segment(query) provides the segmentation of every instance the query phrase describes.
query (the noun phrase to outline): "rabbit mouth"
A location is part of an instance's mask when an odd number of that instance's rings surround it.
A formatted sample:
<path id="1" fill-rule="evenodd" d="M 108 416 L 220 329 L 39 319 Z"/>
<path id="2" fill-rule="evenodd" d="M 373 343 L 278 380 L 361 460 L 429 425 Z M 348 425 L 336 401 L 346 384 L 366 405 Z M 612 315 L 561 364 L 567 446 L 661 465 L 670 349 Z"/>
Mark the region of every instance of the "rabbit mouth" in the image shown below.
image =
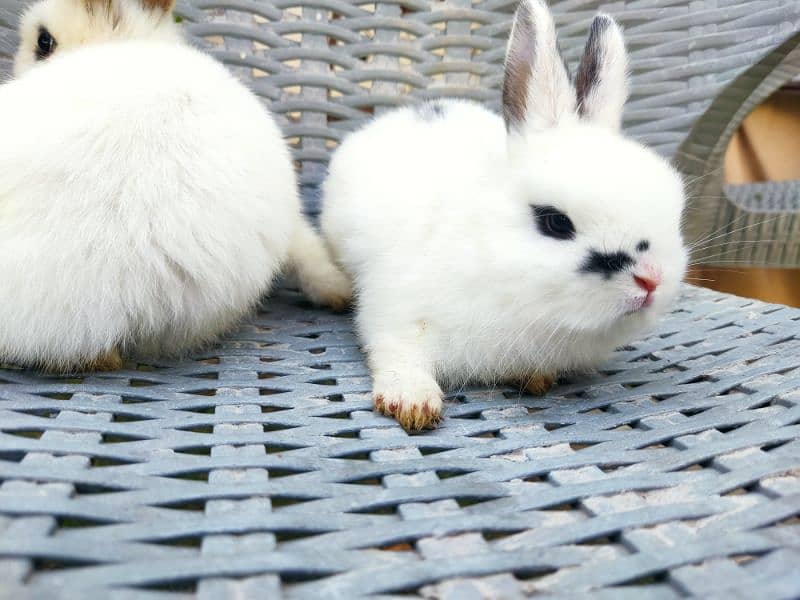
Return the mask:
<path id="1" fill-rule="evenodd" d="M 629 315 L 642 312 L 653 305 L 654 301 L 654 295 L 651 291 L 644 295 L 638 295 L 628 299 L 625 315 Z"/>

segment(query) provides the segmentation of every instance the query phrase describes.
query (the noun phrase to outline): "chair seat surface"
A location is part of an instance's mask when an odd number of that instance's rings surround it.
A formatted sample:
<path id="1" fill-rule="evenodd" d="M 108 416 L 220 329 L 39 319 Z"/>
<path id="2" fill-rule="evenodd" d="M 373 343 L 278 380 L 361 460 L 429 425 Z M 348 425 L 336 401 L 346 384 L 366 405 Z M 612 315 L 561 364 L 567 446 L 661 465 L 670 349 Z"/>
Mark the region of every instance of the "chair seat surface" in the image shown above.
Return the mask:
<path id="1" fill-rule="evenodd" d="M 785 598 L 800 595 L 800 321 L 799 311 L 686 286 L 678 306 L 649 337 L 617 352 L 600 373 L 569 378 L 540 399 L 506 388 L 453 390 L 448 397 L 445 421 L 437 430 L 413 436 L 371 410 L 370 381 L 348 316 L 312 309 L 296 292 L 282 287 L 245 325 L 217 345 L 184 360 L 131 365 L 116 373 L 50 376 L 9 368 L 0 372 L 0 598 L 355 598 L 363 596 L 448 598 L 572 597 L 590 592 L 605 598 L 679 598 L 688 594 L 704 597 Z"/>

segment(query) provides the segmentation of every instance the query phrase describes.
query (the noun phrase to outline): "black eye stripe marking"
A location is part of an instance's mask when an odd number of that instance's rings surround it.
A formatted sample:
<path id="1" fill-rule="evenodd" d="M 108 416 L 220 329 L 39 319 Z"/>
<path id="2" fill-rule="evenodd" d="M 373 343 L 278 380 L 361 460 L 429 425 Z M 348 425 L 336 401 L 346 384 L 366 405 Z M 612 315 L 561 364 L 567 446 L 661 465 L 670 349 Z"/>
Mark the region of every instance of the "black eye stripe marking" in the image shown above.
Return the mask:
<path id="1" fill-rule="evenodd" d="M 606 279 L 610 279 L 613 274 L 624 270 L 635 263 L 634 259 L 628 254 L 624 252 L 603 253 L 591 250 L 586 260 L 580 268 L 580 272 L 601 274 Z"/>
<path id="2" fill-rule="evenodd" d="M 545 236 L 561 240 L 567 240 L 574 239 L 576 231 L 574 225 L 568 216 L 554 207 L 550 206 L 532 206 L 536 221 L 537 228 L 540 233 Z"/>
<path id="3" fill-rule="evenodd" d="M 40 26 L 38 31 L 37 46 L 35 50 L 36 59 L 39 61 L 43 60 L 50 56 L 54 51 L 57 45 L 57 43 L 55 39 L 45 27 Z"/>
<path id="4" fill-rule="evenodd" d="M 636 249 L 639 252 L 644 252 L 650 249 L 650 242 L 647 240 L 642 240 L 637 244 Z"/>

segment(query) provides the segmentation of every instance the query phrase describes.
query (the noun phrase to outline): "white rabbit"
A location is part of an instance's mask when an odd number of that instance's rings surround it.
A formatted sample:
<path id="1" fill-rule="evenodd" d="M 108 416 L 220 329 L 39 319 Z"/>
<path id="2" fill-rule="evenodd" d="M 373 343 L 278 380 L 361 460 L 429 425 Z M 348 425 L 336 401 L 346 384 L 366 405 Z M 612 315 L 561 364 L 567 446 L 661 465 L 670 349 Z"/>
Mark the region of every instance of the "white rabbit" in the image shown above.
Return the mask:
<path id="1" fill-rule="evenodd" d="M 171 14 L 172 0 L 46 0 L 31 7 L 21 22 L 21 46 L 16 61 L 16 78 L 0 88 L 0 361 L 36 365 L 55 370 L 120 367 L 120 355 L 178 354 L 214 338 L 252 309 L 285 262 L 296 271 L 301 287 L 315 301 L 343 307 L 350 295 L 350 282 L 334 265 L 321 239 L 302 216 L 291 158 L 278 127 L 261 103 L 218 62 L 182 42 Z"/>
<path id="2" fill-rule="evenodd" d="M 354 279 L 358 307 L 357 324 L 370 362 L 375 407 L 411 430 L 434 425 L 442 414 L 442 384 L 519 382 L 533 392 L 545 393 L 559 374 L 593 368 L 664 313 L 676 297 L 688 260 L 679 229 L 684 195 L 681 177 L 663 158 L 620 134 L 623 106 L 627 96 L 627 61 L 622 33 L 610 16 L 596 16 L 574 86 L 559 53 L 554 24 L 546 5 L 538 0 L 522 0 L 517 11 L 507 51 L 503 89 L 503 119 L 474 104 L 456 101 L 435 102 L 391 112 L 349 137 L 335 153 L 324 188 L 322 229 L 336 257 Z"/>

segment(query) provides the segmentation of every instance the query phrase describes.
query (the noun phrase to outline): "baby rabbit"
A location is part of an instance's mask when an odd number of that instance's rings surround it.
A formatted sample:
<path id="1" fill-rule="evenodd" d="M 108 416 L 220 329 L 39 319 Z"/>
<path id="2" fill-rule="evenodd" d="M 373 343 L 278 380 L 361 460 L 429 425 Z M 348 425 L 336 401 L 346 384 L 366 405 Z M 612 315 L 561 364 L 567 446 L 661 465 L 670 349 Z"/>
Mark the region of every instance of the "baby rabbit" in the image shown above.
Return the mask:
<path id="1" fill-rule="evenodd" d="M 442 384 L 518 382 L 534 393 L 545 393 L 559 374 L 593 368 L 664 313 L 676 296 L 688 260 L 679 229 L 684 197 L 682 180 L 664 159 L 620 134 L 623 106 L 628 93 L 626 52 L 621 30 L 608 15 L 595 17 L 574 85 L 559 52 L 553 19 L 542 0 L 522 0 L 516 13 L 505 60 L 501 118 L 475 104 L 456 101 L 437 102 L 391 112 L 349 137 L 334 155 L 324 190 L 323 235 L 355 283 L 358 304 L 357 323 L 372 370 L 374 406 L 410 430 L 436 425 L 442 410 Z"/>
<path id="2" fill-rule="evenodd" d="M 172 0 L 45 0 L 29 8 L 21 23 L 21 45 L 15 64 L 17 78 L 0 87 L 0 361 L 36 365 L 55 370 L 120 367 L 120 355 L 178 354 L 214 338 L 252 309 L 285 262 L 296 272 L 301 287 L 312 300 L 341 307 L 350 299 L 350 282 L 334 265 L 321 239 L 302 217 L 291 157 L 275 122 L 259 101 L 218 62 L 183 43 L 171 16 Z"/>

